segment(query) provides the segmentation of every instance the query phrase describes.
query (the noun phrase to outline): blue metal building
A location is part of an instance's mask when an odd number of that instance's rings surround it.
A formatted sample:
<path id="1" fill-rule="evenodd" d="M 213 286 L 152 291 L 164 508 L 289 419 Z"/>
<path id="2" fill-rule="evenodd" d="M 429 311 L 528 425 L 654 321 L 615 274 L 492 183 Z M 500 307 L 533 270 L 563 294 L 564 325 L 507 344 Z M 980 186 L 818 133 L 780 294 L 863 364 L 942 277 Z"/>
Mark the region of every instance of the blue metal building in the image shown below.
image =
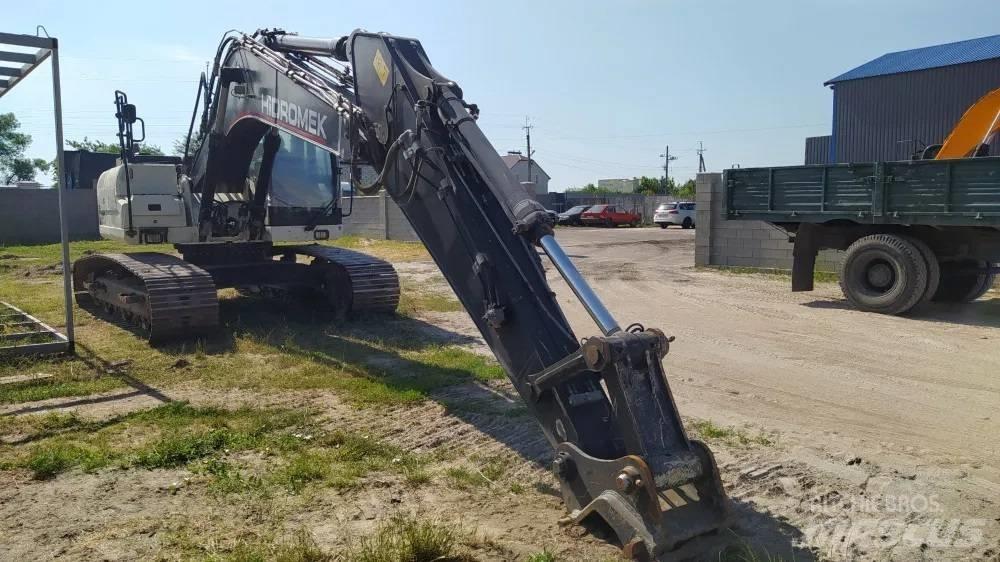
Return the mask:
<path id="1" fill-rule="evenodd" d="M 833 124 L 831 137 L 812 137 L 806 143 L 806 163 L 883 161 L 909 159 L 915 150 L 923 145 L 941 143 L 969 106 L 991 90 L 1000 87 L 1000 35 L 986 37 L 886 54 L 825 82 L 833 91 Z M 993 139 L 991 154 L 1000 155 L 1000 140 Z"/>

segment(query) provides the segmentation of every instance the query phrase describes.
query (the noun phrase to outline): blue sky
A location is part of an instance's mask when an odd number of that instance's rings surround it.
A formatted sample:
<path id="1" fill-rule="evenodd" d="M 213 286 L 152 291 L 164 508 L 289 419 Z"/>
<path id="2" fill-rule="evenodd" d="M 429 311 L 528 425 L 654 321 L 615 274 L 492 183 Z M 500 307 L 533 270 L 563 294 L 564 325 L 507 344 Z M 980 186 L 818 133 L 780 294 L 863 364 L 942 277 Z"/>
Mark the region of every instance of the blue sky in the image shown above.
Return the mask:
<path id="1" fill-rule="evenodd" d="M 530 115 L 535 159 L 550 173 L 554 191 L 604 178 L 661 175 L 664 144 L 679 158 L 671 164 L 671 175 L 680 181 L 693 176 L 698 163 L 694 148 L 703 140 L 709 169 L 716 172 L 737 163 L 743 166 L 801 164 L 805 137 L 829 133 L 832 95 L 822 82 L 886 52 L 1000 33 L 1000 2 L 895 0 L 655 1 L 436 1 L 234 1 L 104 3 L 36 1 L 6 5 L 0 31 L 32 34 L 39 23 L 60 39 L 66 138 L 114 141 L 113 90 L 124 89 L 148 124 L 148 141 L 166 149 L 186 131 L 199 74 L 225 30 L 280 27 L 306 35 L 336 37 L 360 28 L 420 38 L 435 68 L 462 86 L 468 100 L 481 106 L 480 124 L 499 152 L 523 148 L 523 118 Z M 47 158 L 53 155 L 51 93 L 47 72 L 39 71 L 0 100 L 0 112 L 14 112 L 35 140 L 31 154 Z"/>

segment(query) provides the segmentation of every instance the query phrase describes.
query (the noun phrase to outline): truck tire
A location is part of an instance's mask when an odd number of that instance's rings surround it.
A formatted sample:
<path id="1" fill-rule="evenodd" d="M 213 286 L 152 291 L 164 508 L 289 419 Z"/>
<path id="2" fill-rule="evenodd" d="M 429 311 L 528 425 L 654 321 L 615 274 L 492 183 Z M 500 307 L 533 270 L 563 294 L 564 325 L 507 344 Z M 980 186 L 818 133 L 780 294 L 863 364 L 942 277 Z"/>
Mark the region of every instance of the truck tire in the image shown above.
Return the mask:
<path id="1" fill-rule="evenodd" d="M 884 234 L 875 234 L 858 239 L 847 250 L 840 269 L 840 284 L 845 297 L 860 310 L 894 315 L 905 313 L 918 303 L 928 290 L 928 265 L 920 251 L 910 240 L 900 236 Z"/>
<path id="2" fill-rule="evenodd" d="M 963 273 L 962 270 L 968 268 L 983 268 L 989 265 L 987 261 L 974 259 L 963 259 L 941 262 L 941 283 L 933 298 L 936 302 L 971 302 L 983 296 L 992 286 L 995 279 L 995 274 L 989 273 Z"/>
<path id="3" fill-rule="evenodd" d="M 941 267 L 937 256 L 928 244 L 917 238 L 910 236 L 903 237 L 916 247 L 925 261 L 928 273 L 927 280 L 927 288 L 924 294 L 915 306 L 922 307 L 931 302 L 937 291 L 940 285 L 941 277 Z"/>
<path id="4" fill-rule="evenodd" d="M 686 229 L 690 229 L 693 225 L 693 220 L 689 217 L 685 217 L 682 223 L 682 228 Z"/>

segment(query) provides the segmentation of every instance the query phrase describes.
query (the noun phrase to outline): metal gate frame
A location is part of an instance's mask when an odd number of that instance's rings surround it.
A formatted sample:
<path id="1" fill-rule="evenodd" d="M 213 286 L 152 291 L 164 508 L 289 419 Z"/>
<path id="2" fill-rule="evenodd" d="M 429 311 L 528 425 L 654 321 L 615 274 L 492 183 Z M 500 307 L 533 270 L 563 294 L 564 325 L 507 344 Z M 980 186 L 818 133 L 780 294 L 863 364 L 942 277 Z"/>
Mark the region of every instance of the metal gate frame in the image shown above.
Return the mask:
<path id="1" fill-rule="evenodd" d="M 66 352 L 69 347 L 69 341 L 67 337 L 31 315 L 4 301 L 0 301 L 0 356 L 19 355 L 36 355 Z"/>
<path id="2" fill-rule="evenodd" d="M 64 351 L 73 353 L 75 340 L 74 333 L 71 267 L 69 259 L 68 228 L 64 205 L 63 190 L 67 188 L 64 171 L 64 146 L 60 75 L 58 49 L 58 40 L 47 36 L 46 31 L 46 37 L 4 33 L 0 33 L 0 66 L 0 94 L 1 98 L 47 59 L 51 58 L 51 69 L 53 89 L 53 98 L 57 155 L 55 176 L 60 181 L 57 188 L 62 254 L 66 334 L 63 338 Z M 4 46 L 26 47 L 36 49 L 34 53 L 5 50 Z M 21 65 L 15 67 L 5 66 L 5 62 Z M 34 319 L 48 330 L 55 331 Z M 39 26 L 39 31 L 44 31 L 44 27 Z"/>

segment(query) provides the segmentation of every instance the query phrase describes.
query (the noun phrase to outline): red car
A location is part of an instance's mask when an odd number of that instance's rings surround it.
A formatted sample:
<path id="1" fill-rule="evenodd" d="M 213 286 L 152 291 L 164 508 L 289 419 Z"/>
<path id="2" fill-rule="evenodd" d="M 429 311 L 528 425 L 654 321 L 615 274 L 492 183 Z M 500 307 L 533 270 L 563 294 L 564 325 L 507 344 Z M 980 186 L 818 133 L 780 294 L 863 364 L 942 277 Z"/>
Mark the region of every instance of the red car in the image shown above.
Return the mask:
<path id="1" fill-rule="evenodd" d="M 581 214 L 581 221 L 584 225 L 591 226 L 599 226 L 614 227 L 622 225 L 628 225 L 634 227 L 641 223 L 641 217 L 637 214 L 626 211 L 620 211 L 613 205 L 595 205 L 590 208 Z"/>

